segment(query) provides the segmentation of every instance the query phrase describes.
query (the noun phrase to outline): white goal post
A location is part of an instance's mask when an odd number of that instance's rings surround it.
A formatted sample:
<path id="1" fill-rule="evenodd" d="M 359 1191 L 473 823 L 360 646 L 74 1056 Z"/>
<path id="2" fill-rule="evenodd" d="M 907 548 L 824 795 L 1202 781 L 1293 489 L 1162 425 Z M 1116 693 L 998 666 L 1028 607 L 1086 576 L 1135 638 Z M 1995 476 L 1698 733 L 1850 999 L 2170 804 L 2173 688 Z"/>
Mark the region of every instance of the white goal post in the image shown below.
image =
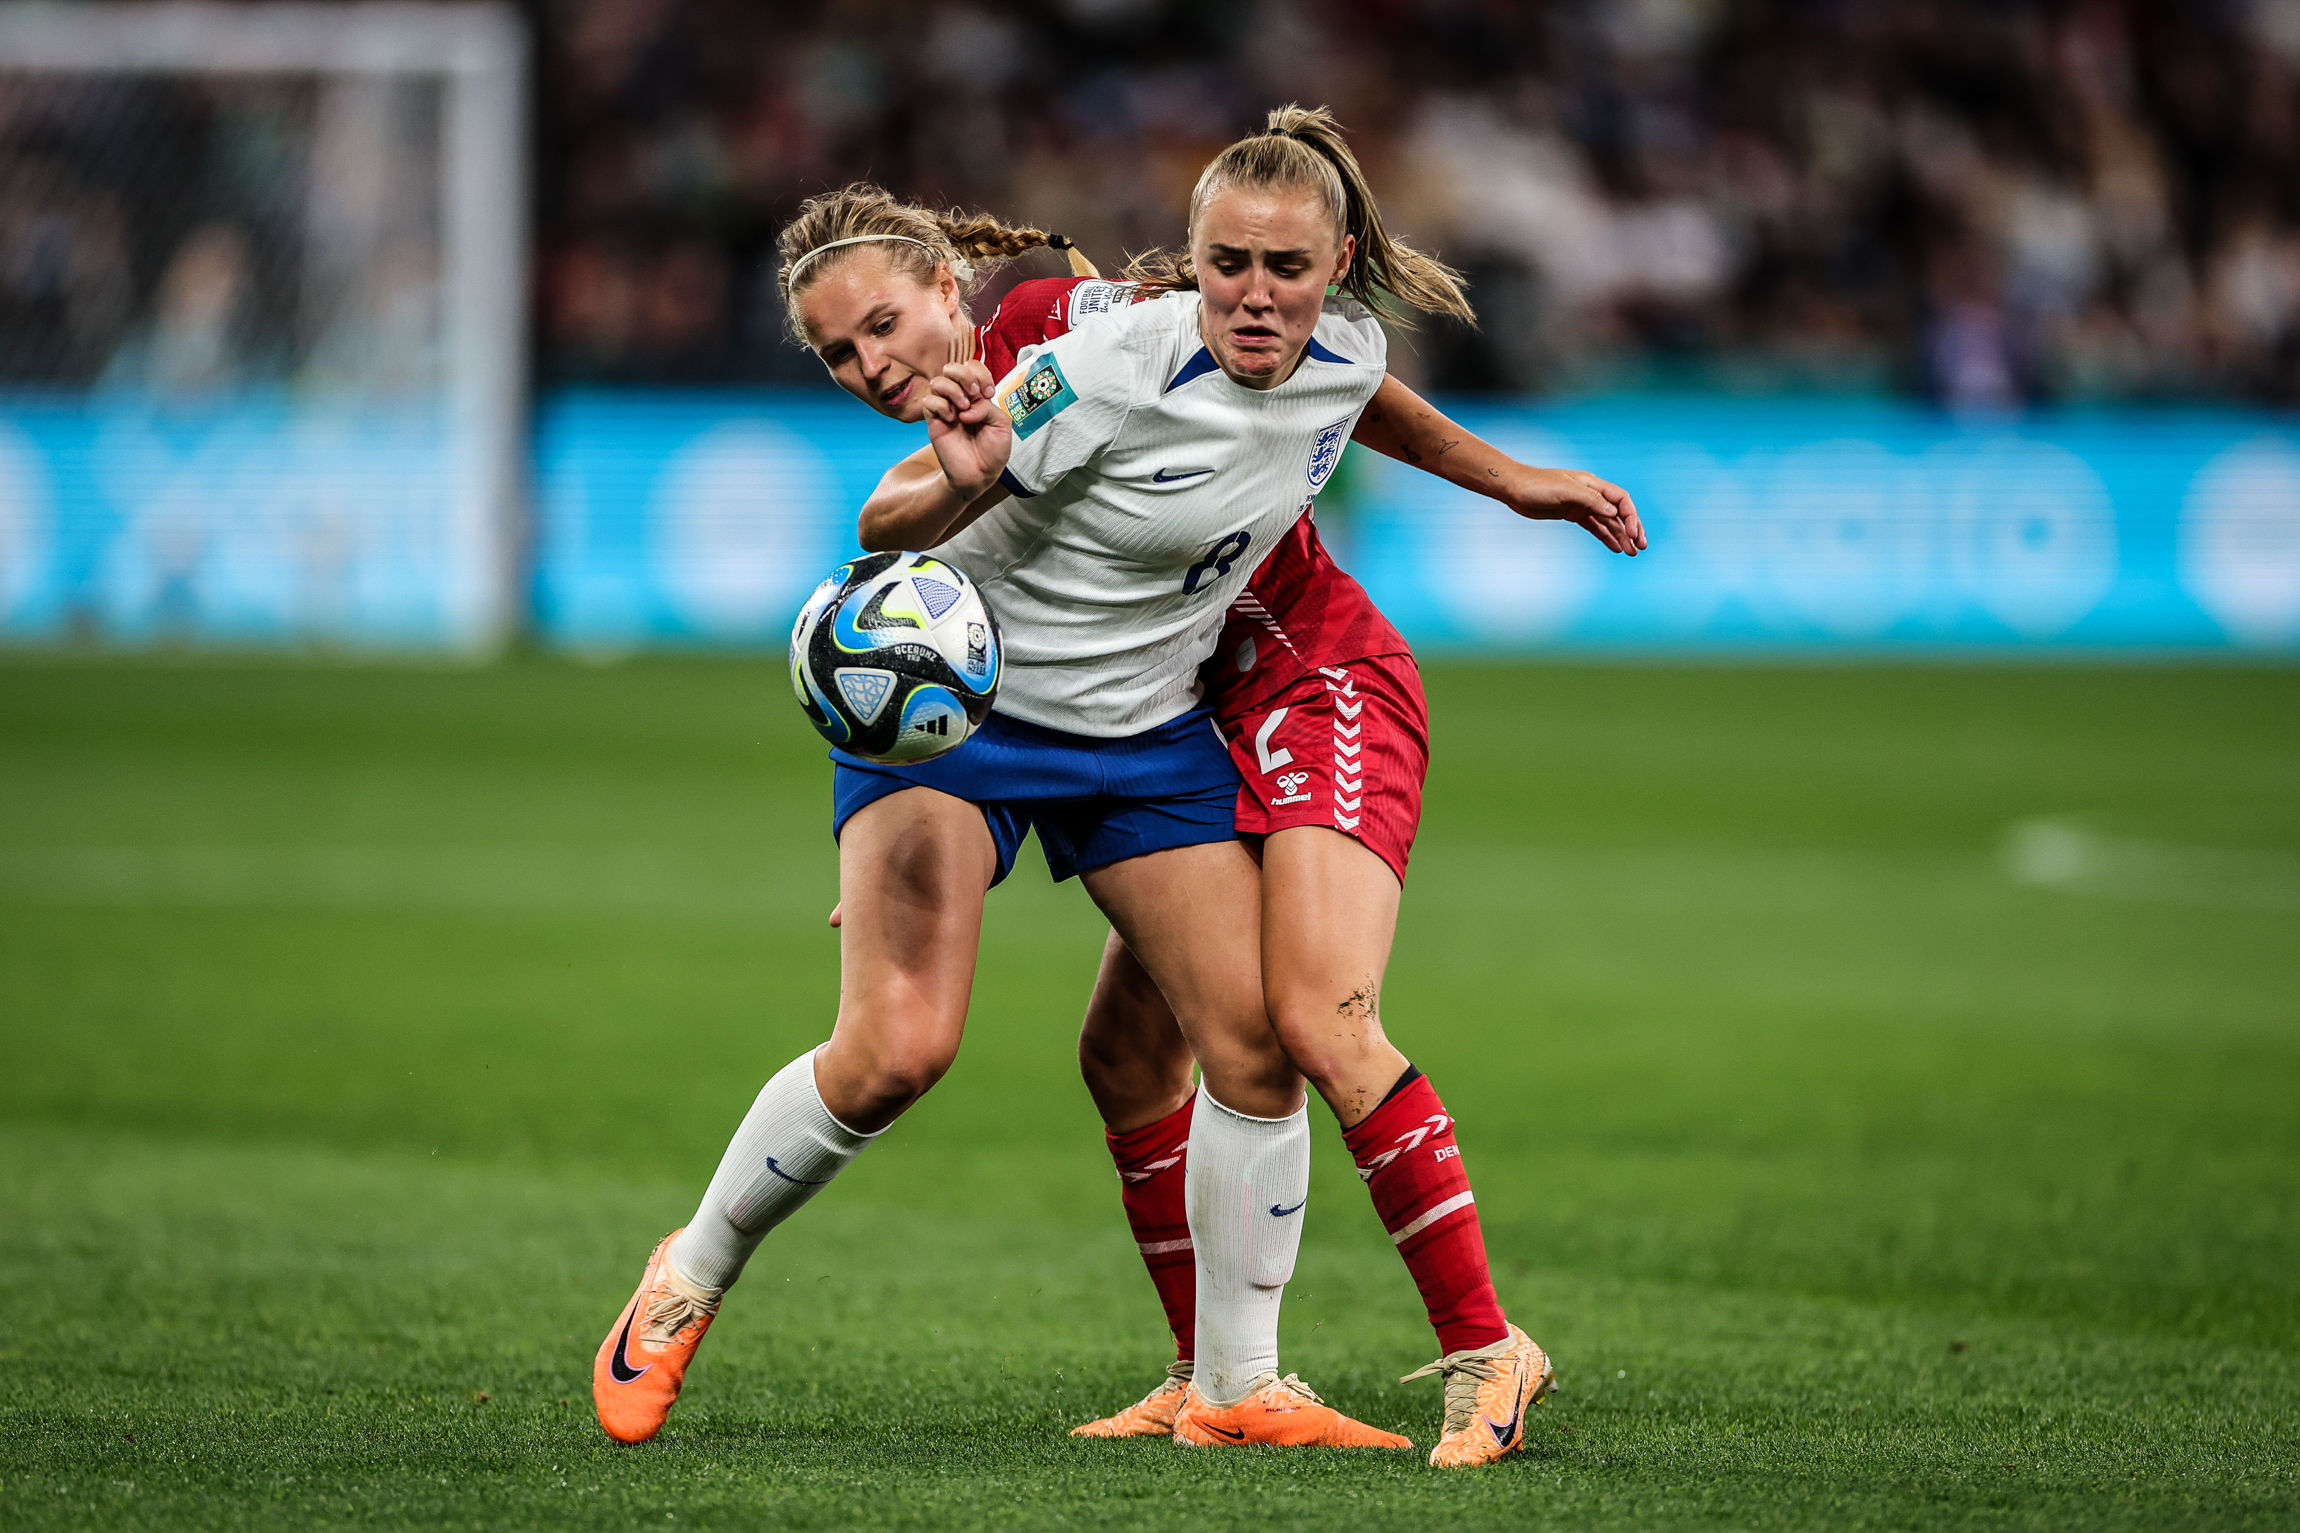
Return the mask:
<path id="1" fill-rule="evenodd" d="M 251 576 L 194 571 L 209 593 L 185 621 L 186 637 L 340 638 L 351 642 L 489 648 L 517 622 L 526 471 L 526 34 L 518 13 L 503 4 L 158 3 L 0 4 L 0 109 L 0 173 L 42 154 L 41 185 L 121 150 L 128 128 L 98 127 L 53 147 L 107 101 L 198 82 L 179 117 L 234 89 L 284 91 L 287 150 L 265 151 L 260 112 L 208 158 L 275 156 L 278 188 L 244 191 L 237 206 L 259 206 L 270 248 L 243 259 L 248 304 L 293 308 L 245 349 L 266 359 L 200 397 L 263 399 L 309 443 L 312 414 L 332 412 L 338 441 L 359 438 L 358 401 L 384 398 L 437 419 L 437 463 L 406 476 L 392 502 L 388 458 L 369 454 L 338 522 L 389 522 L 392 533 L 296 534 L 329 547 L 396 548 L 389 576 L 347 568 L 368 553 L 332 554 L 336 596 L 282 595 L 267 620 Z M 26 330 L 7 381 L 100 402 L 131 393 L 155 306 L 195 287 L 203 267 L 186 255 L 180 272 L 123 256 L 116 307 L 144 305 L 145 318 L 119 320 L 121 339 L 72 367 L 43 360 Z M 117 570 L 128 566 L 91 540 L 132 535 L 138 508 L 107 505 L 98 519 L 127 533 L 80 527 L 62 472 L 33 464 L 51 499 L 47 541 L 60 608 L 127 602 L 111 587 L 73 595 L 74 570 Z M 154 202 L 149 170 L 78 196 L 117 226 Z M 394 608 L 387 590 L 416 591 L 425 558 L 436 567 L 428 616 Z M 388 224 L 407 269 L 421 276 L 377 275 Z M 183 250 L 204 214 L 176 212 L 166 237 Z M 199 545 L 219 570 L 231 532 L 211 525 Z M 123 606 L 97 630 L 135 636 L 144 620 Z M 391 324 L 415 338 L 394 341 L 397 373 L 379 383 Z M 131 103 L 123 122 L 168 121 L 165 112 Z M 326 478 L 323 450 L 302 460 L 313 483 Z M 46 112 L 48 138 L 19 125 Z M 19 223 L 44 212 L 29 191 Z M 37 452 L 39 427 L 15 432 Z M 434 515 L 419 537 L 402 524 Z M 231 230 L 211 241 L 228 256 Z M 358 310 L 360 325 L 330 322 Z"/>

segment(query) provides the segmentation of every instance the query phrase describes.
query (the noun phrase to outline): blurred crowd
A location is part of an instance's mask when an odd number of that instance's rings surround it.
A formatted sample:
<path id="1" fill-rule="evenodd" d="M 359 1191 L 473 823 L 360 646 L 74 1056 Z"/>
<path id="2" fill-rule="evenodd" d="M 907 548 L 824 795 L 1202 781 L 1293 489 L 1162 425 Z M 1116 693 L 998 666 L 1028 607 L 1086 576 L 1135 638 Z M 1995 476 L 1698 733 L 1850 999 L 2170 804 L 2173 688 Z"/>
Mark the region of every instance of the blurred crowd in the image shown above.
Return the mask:
<path id="1" fill-rule="evenodd" d="M 803 197 L 865 176 L 921 200 L 978 207 L 1073 236 L 1107 271 L 1132 251 L 1181 241 L 1188 188 L 1210 155 L 1287 100 L 1333 106 L 1350 130 L 1396 229 L 1465 270 L 1484 324 L 1432 323 L 1398 339 L 1399 371 L 1440 389 L 1914 390 L 1978 412 L 2038 401 L 2200 396 L 2300 401 L 2300 0 L 1553 0 L 1032 0 L 1000 5 L 881 0 L 522 0 L 536 38 L 536 349 L 543 384 L 822 381 L 820 368 L 784 335 L 772 239 Z M 408 392 L 439 378 L 437 89 L 372 79 L 199 81 L 12 75 L 0 80 L 0 384 L 113 385 L 194 393 L 260 382 Z M 993 279 L 984 306 L 1009 282 L 1065 267 L 1041 254 Z"/>
<path id="2" fill-rule="evenodd" d="M 981 207 L 1072 235 L 1108 269 L 1131 250 L 1180 240 L 1185 196 L 1204 160 L 1278 102 L 1328 103 L 1347 123 L 1397 228 L 1470 273 L 1483 327 L 1428 326 L 1401 348 L 1400 365 L 1441 388 L 1682 387 L 1924 390 L 1964 409 L 2006 408 L 2027 400 L 2193 395 L 2300 398 L 2300 0 L 2026 3 L 1931 0 L 1039 0 L 1001 6 L 849 0 L 549 0 L 541 14 L 541 336 L 548 378 L 687 381 L 820 376 L 781 336 L 771 237 L 802 196 L 864 176 L 921 199 Z"/>
<path id="3" fill-rule="evenodd" d="M 0 385 L 94 387 L 194 398 L 286 384 L 308 391 L 408 396 L 435 388 L 441 375 L 438 278 L 439 176 L 426 140 L 434 140 L 440 92 L 430 83 L 365 75 L 330 77 L 0 74 Z"/>

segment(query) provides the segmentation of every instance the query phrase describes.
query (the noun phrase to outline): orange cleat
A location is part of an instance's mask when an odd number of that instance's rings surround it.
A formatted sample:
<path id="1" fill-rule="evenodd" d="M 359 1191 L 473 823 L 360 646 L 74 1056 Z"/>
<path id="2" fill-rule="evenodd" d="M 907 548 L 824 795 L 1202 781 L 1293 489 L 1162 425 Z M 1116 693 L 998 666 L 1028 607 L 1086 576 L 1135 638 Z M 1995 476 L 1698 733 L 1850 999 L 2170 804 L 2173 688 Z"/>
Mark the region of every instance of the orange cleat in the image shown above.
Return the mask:
<path id="1" fill-rule="evenodd" d="M 1140 1401 L 1109 1417 L 1086 1423 L 1072 1429 L 1071 1435 L 1104 1438 L 1141 1437 L 1168 1437 L 1172 1435 L 1177 1412 L 1188 1386 L 1192 1372 L 1191 1361 L 1179 1360 L 1168 1366 L 1166 1378 Z"/>
<path id="2" fill-rule="evenodd" d="M 1247 1398 L 1228 1406 L 1212 1406 L 1191 1383 L 1176 1414 L 1172 1433 L 1177 1442 L 1196 1447 L 1255 1444 L 1298 1446 L 1412 1448 L 1411 1440 L 1351 1419 L 1325 1405 L 1297 1376 L 1264 1372 Z"/>
<path id="3" fill-rule="evenodd" d="M 1490 1464 L 1524 1447 L 1525 1414 L 1555 1388 L 1554 1368 L 1545 1352 L 1513 1324 L 1503 1340 L 1484 1348 L 1453 1353 L 1404 1377 L 1401 1383 L 1438 1373 L 1443 1377 L 1445 1405 L 1443 1432 L 1429 1459 L 1435 1467 L 1472 1467 Z"/>
<path id="4" fill-rule="evenodd" d="M 669 1249 L 681 1231 L 675 1230 L 654 1248 L 637 1291 L 601 1344 L 594 1365 L 594 1399 L 599 1422 L 609 1438 L 625 1443 L 645 1442 L 658 1433 L 679 1393 L 688 1367 L 714 1317 L 724 1290 L 697 1285 L 679 1276 L 669 1263 Z"/>

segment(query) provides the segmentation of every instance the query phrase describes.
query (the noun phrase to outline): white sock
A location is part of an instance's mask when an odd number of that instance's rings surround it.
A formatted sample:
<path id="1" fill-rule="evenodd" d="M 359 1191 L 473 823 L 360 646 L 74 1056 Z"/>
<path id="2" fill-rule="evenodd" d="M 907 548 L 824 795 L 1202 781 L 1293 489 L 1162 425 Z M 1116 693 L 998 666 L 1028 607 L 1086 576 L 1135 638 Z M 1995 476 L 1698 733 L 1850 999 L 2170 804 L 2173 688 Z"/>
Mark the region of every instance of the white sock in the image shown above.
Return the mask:
<path id="1" fill-rule="evenodd" d="M 1279 1318 L 1284 1285 L 1291 1279 L 1299 1246 L 1308 1188 L 1310 1145 L 1307 1104 L 1282 1120 L 1250 1117 L 1226 1108 L 1201 1088 L 1198 1111 L 1193 1115 L 1186 1170 L 1186 1207 L 1196 1255 L 1195 1380 L 1202 1395 L 1217 1406 L 1234 1403 L 1249 1393 L 1257 1376 L 1277 1370 Z"/>
<path id="2" fill-rule="evenodd" d="M 815 1082 L 813 1050 L 785 1065 L 763 1088 L 732 1139 L 696 1213 L 670 1251 L 670 1263 L 678 1274 L 705 1287 L 723 1289 L 732 1284 L 763 1237 L 832 1180 L 876 1135 L 858 1133 L 841 1124 L 824 1105 Z"/>

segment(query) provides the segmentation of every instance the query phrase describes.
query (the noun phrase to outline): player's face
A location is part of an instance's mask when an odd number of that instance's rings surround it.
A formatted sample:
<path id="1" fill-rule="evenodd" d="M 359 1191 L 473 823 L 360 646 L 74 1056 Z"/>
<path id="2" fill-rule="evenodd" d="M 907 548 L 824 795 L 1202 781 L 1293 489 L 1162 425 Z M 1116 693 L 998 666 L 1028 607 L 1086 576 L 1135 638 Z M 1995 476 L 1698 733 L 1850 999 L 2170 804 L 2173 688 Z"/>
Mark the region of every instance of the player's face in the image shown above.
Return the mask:
<path id="1" fill-rule="evenodd" d="M 804 331 L 839 385 L 876 410 L 905 423 L 922 420 L 930 383 L 950 360 L 953 335 L 965 322 L 957 283 L 946 267 L 938 267 L 934 285 L 923 286 L 908 272 L 890 263 L 883 251 L 865 247 L 856 250 L 798 295 L 797 306 Z"/>
<path id="2" fill-rule="evenodd" d="M 1202 339 L 1218 364 L 1239 384 L 1257 389 L 1275 387 L 1292 373 L 1320 317 L 1326 288 L 1347 272 L 1355 240 L 1338 234 L 1323 201 L 1313 190 L 1290 188 L 1250 189 L 1230 188 L 1217 192 L 1202 208 L 1193 234 L 1192 253 L 1203 300 L 1201 319 Z"/>

